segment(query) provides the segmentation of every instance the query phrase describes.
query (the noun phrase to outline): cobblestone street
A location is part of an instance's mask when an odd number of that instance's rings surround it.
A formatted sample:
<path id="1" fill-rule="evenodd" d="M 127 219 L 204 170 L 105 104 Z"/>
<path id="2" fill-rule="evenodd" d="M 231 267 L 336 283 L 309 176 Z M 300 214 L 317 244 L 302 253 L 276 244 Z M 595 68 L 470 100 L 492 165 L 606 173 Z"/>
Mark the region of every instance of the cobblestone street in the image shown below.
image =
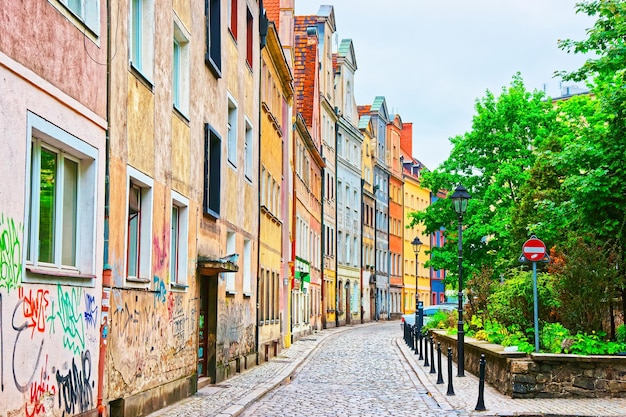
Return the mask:
<path id="1" fill-rule="evenodd" d="M 446 415 L 441 407 L 433 400 L 407 363 L 394 341 L 401 332 L 398 321 L 375 326 L 359 326 L 350 331 L 338 334 L 325 342 L 323 348 L 315 351 L 295 374 L 290 383 L 281 386 L 250 406 L 242 415 L 247 416 L 414 416 Z"/>
<path id="2" fill-rule="evenodd" d="M 252 416 L 266 417 L 297 416 L 317 417 L 336 416 L 455 416 L 459 417 L 518 416 L 556 416 L 560 417 L 579 416 L 626 417 L 626 398 L 580 399 L 513 399 L 500 393 L 486 383 L 484 398 L 487 411 L 476 411 L 478 378 L 467 371 L 464 378 L 453 377 L 455 396 L 447 396 L 447 384 L 436 384 L 436 375 L 431 373 L 404 342 L 399 321 L 392 321 L 328 329 L 300 339 L 271 360 L 215 385 L 204 387 L 192 396 L 149 415 L 149 417 L 178 417 L 215 416 L 219 417 Z M 444 355 L 442 369 L 447 369 L 447 362 Z M 452 375 L 457 375 L 454 362 Z"/>

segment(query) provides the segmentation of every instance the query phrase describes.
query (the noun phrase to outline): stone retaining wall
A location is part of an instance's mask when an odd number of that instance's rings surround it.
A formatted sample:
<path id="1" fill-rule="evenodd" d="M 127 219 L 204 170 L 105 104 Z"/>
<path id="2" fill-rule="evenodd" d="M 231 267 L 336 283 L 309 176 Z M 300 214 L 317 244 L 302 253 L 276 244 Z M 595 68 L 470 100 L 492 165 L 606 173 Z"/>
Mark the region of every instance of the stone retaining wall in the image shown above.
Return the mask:
<path id="1" fill-rule="evenodd" d="M 626 397 L 626 356 L 595 355 L 591 356 L 564 354 L 526 354 L 522 352 L 505 352 L 503 346 L 465 337 L 465 370 L 478 376 L 480 355 L 485 354 L 486 361 L 485 380 L 501 392 L 513 398 L 570 398 L 581 397 L 590 398 L 613 397 Z M 457 360 L 457 342 L 456 335 L 448 335 L 442 329 L 431 332 L 437 342 L 441 343 L 442 355 L 447 354 L 447 348 L 451 346 L 453 361 Z"/>

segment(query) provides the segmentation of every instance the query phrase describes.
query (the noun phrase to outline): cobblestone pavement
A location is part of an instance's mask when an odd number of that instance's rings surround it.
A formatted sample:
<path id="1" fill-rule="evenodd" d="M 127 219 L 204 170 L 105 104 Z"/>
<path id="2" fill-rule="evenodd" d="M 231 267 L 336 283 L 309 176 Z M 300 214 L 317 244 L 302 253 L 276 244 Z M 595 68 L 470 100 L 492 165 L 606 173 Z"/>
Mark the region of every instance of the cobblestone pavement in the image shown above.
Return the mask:
<path id="1" fill-rule="evenodd" d="M 230 417 L 237 416 L 364 416 L 483 416 L 600 416 L 626 416 L 626 399 L 512 399 L 501 394 L 489 385 L 485 384 L 484 401 L 487 411 L 474 411 L 478 396 L 478 379 L 467 371 L 464 378 L 453 377 L 454 396 L 447 396 L 447 372 L 443 372 L 445 384 L 436 384 L 437 374 L 432 374 L 404 343 L 399 322 L 395 321 L 327 329 L 299 340 L 270 361 L 246 371 L 218 384 L 205 387 L 193 396 L 149 415 L 149 417 L 204 416 Z M 442 360 L 442 370 L 447 371 L 445 354 Z M 454 363 L 452 376 L 457 374 Z"/>
<path id="2" fill-rule="evenodd" d="M 459 415 L 453 412 L 446 413 L 430 396 L 402 355 L 394 341 L 401 329 L 397 321 L 378 326 L 356 327 L 350 331 L 335 336 L 325 341 L 322 349 L 317 349 L 294 375 L 290 383 L 283 385 L 251 405 L 241 416 L 268 416 L 276 417 L 299 416 L 331 417 L 340 416 L 424 416 Z"/>

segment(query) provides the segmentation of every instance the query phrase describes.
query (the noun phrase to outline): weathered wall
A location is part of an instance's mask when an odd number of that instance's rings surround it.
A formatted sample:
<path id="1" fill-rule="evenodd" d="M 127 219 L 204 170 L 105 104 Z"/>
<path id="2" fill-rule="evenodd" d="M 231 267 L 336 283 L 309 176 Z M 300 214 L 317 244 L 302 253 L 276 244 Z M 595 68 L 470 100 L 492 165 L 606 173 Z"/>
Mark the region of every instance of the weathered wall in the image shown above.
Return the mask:
<path id="1" fill-rule="evenodd" d="M 0 185 L 0 399 L 0 415 L 57 416 L 93 411 L 97 405 L 99 384 L 98 361 L 100 350 L 100 327 L 102 322 L 101 297 L 103 215 L 104 151 L 106 123 L 102 117 L 91 110 L 103 110 L 104 96 L 96 100 L 90 95 L 98 93 L 86 82 L 82 94 L 60 82 L 60 87 L 67 87 L 70 93 L 86 101 L 85 106 L 33 71 L 42 71 L 44 77 L 55 77 L 49 72 L 59 62 L 50 57 L 49 68 L 42 70 L 39 59 L 47 53 L 36 50 L 36 43 L 44 43 L 46 38 L 39 38 L 30 32 L 30 19 L 21 19 L 35 5 L 2 3 L 3 14 L 10 17 L 2 23 L 10 25 L 20 19 L 24 26 L 23 33 L 19 28 L 4 26 L 0 44 L 0 141 L 3 157 L 0 166 L 0 177 L 4 180 Z M 26 196 L 28 174 L 27 151 L 31 145 L 32 133 L 29 129 L 29 118 L 33 115 L 81 140 L 95 151 L 97 162 L 95 181 L 98 185 L 94 195 L 95 215 L 93 251 L 94 261 L 89 271 L 80 271 L 94 275 L 94 279 L 87 279 L 84 284 L 74 283 L 59 274 L 34 277 L 26 269 Z M 47 2 L 37 2 L 36 16 L 43 18 L 41 31 L 52 31 L 52 26 L 60 23 L 46 17 Z M 71 29 L 56 27 L 60 37 L 71 37 L 69 31 L 78 30 L 70 25 Z M 19 61 L 31 60 L 29 69 L 5 54 L 6 50 Z M 36 38 L 19 52 L 29 34 Z M 15 39 L 16 33 L 26 38 Z M 82 53 L 76 53 L 72 62 Z"/>

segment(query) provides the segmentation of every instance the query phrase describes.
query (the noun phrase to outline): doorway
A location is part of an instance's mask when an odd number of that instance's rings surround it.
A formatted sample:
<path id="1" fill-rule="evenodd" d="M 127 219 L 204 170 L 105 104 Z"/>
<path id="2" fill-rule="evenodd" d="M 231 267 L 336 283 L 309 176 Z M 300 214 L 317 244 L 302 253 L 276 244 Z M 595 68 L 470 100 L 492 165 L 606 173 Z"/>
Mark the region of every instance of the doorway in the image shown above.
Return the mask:
<path id="1" fill-rule="evenodd" d="M 200 275 L 200 280 L 198 336 L 198 359 L 197 368 L 198 378 L 209 377 L 212 383 L 216 383 L 216 347 L 217 325 L 217 293 L 218 279 L 217 275 L 209 276 Z"/>

